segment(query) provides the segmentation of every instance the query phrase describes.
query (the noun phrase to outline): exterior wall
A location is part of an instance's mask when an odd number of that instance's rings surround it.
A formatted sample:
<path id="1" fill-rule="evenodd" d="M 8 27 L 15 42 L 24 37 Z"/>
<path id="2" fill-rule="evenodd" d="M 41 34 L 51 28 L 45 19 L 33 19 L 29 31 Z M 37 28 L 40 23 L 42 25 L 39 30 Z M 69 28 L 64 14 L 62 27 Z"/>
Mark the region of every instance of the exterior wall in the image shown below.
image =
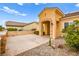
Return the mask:
<path id="1" fill-rule="evenodd" d="M 8 36 L 14 36 L 23 35 L 34 34 L 34 32 L 32 31 L 8 31 Z"/>
<path id="2" fill-rule="evenodd" d="M 62 30 L 64 29 L 64 23 L 68 22 L 69 23 L 73 22 L 75 20 L 79 20 L 79 16 L 75 16 L 73 17 L 62 18 L 61 21 L 61 34 L 59 35 L 63 36 Z"/>
<path id="3" fill-rule="evenodd" d="M 32 23 L 32 24 L 24 26 L 23 29 L 24 30 L 30 30 L 34 29 L 38 30 L 39 26 L 40 25 L 36 23 Z"/>
<path id="4" fill-rule="evenodd" d="M 55 15 L 56 23 L 56 37 L 60 37 L 61 35 L 61 20 L 63 16 L 61 14 L 61 12 L 60 14 L 57 10 L 55 13 L 56 17 Z"/>
<path id="5" fill-rule="evenodd" d="M 48 10 L 44 10 L 39 17 L 40 21 L 39 19 L 40 27 L 40 31 L 39 29 L 40 35 L 43 35 L 43 22 L 48 21 L 50 21 L 50 37 L 54 39 L 58 37 L 59 35 L 60 37 L 59 33 L 60 35 L 60 25 L 59 27 L 60 23 L 60 17 L 61 19 L 63 15 L 56 9 L 46 9 Z"/>
<path id="6" fill-rule="evenodd" d="M 40 22 L 47 21 L 51 21 L 50 18 L 51 18 L 55 15 L 54 12 L 56 10 L 53 10 L 53 11 L 48 9 L 46 10 L 39 16 L 40 20 L 39 19 Z"/>
<path id="7" fill-rule="evenodd" d="M 40 28 L 39 26 L 40 29 L 39 32 L 40 35 L 43 35 L 43 25 L 44 23 L 42 22 L 49 21 L 50 21 L 50 24 L 54 22 L 51 20 L 54 20 L 55 16 L 55 15 L 54 11 L 56 10 L 50 10 L 48 9 L 44 11 L 39 17 L 40 20 L 39 21 Z M 52 38 L 53 34 L 53 29 L 54 29 L 53 26 L 50 25 L 50 35 Z M 46 32 L 46 31 L 45 30 L 45 32 Z M 55 32 L 56 31 L 54 31 L 54 32 Z"/>

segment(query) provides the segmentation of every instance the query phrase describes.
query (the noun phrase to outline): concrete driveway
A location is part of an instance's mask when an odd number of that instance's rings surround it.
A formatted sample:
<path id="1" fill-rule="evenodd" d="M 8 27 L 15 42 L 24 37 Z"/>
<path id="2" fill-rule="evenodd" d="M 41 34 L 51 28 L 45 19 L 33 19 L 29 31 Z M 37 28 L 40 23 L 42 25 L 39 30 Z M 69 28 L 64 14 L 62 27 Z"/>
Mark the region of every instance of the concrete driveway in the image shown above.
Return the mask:
<path id="1" fill-rule="evenodd" d="M 9 37 L 7 41 L 7 49 L 5 54 L 3 55 L 7 55 L 11 56 L 16 55 L 25 51 L 36 47 L 41 45 L 42 44 L 46 43 L 46 41 L 47 43 L 49 39 L 48 38 L 50 37 L 43 37 L 45 36 L 42 37 L 37 35 L 31 34 L 29 35 L 23 35 L 19 36 Z"/>

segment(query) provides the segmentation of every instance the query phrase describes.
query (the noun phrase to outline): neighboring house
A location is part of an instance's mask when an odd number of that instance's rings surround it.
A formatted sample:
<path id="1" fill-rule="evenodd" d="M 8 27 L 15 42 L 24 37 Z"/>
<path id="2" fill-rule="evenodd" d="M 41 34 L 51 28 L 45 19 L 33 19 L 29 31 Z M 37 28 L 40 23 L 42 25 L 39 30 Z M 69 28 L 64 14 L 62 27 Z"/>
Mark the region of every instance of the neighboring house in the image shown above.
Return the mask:
<path id="1" fill-rule="evenodd" d="M 37 22 L 31 22 L 33 23 L 29 23 L 23 27 L 23 30 L 27 31 L 32 30 L 39 30 L 39 23 Z"/>
<path id="2" fill-rule="evenodd" d="M 7 21 L 6 24 L 6 28 L 17 28 L 17 30 L 22 30 L 25 25 L 27 25 L 27 23 L 24 23 L 12 21 Z"/>
<path id="3" fill-rule="evenodd" d="M 65 14 L 58 8 L 45 8 L 39 15 L 39 33 L 42 37 L 44 31 L 45 33 L 45 35 L 50 35 L 50 37 L 54 39 L 59 37 L 63 35 L 62 30 L 62 29 L 66 28 L 69 24 L 72 24 L 74 20 L 79 20 L 79 12 L 76 12 Z"/>

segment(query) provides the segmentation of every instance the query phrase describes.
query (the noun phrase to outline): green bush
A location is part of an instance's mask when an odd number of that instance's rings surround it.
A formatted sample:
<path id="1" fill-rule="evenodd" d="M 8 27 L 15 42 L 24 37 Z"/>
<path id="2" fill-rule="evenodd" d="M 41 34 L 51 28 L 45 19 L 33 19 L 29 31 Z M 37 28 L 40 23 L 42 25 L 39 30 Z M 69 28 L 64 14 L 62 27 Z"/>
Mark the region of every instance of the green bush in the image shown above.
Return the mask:
<path id="1" fill-rule="evenodd" d="M 39 31 L 34 31 L 34 34 L 39 35 Z M 45 32 L 43 32 L 43 35 L 45 35 Z"/>
<path id="2" fill-rule="evenodd" d="M 7 28 L 8 31 L 17 31 L 17 28 Z"/>
<path id="3" fill-rule="evenodd" d="M 36 29 L 31 29 L 32 31 L 36 31 Z"/>
<path id="4" fill-rule="evenodd" d="M 21 29 L 17 30 L 20 31 L 24 31 Z"/>
<path id="5" fill-rule="evenodd" d="M 34 31 L 34 34 L 39 35 L 39 31 Z"/>
<path id="6" fill-rule="evenodd" d="M 64 37 L 66 42 L 69 46 L 69 47 L 73 48 L 77 50 L 79 49 L 79 28 L 78 30 L 79 25 L 79 21 L 74 21 L 74 23 L 68 26 L 66 29 Z"/>

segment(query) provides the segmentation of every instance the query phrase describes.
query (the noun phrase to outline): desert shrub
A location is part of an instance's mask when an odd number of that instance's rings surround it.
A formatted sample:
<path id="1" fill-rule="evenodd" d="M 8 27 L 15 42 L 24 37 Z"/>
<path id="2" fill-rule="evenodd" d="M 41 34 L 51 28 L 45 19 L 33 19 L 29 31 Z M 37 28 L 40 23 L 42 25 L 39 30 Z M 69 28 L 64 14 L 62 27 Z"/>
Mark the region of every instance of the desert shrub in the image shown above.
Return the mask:
<path id="1" fill-rule="evenodd" d="M 34 31 L 34 34 L 39 35 L 39 31 Z M 43 32 L 43 35 L 45 35 L 45 32 Z"/>
<path id="2" fill-rule="evenodd" d="M 36 29 L 31 29 L 32 31 L 36 31 Z"/>
<path id="3" fill-rule="evenodd" d="M 67 44 L 70 48 L 73 48 L 77 50 L 79 49 L 79 28 L 78 30 L 79 26 L 79 21 L 74 21 L 74 23 L 70 25 L 66 28 L 64 37 Z"/>
<path id="4" fill-rule="evenodd" d="M 39 35 L 39 31 L 34 31 L 34 34 Z"/>
<path id="5" fill-rule="evenodd" d="M 17 30 L 20 31 L 24 31 L 21 29 Z"/>
<path id="6" fill-rule="evenodd" d="M 49 46 L 51 46 L 51 36 L 49 39 Z"/>
<path id="7" fill-rule="evenodd" d="M 8 31 L 17 31 L 17 28 L 7 28 Z"/>

